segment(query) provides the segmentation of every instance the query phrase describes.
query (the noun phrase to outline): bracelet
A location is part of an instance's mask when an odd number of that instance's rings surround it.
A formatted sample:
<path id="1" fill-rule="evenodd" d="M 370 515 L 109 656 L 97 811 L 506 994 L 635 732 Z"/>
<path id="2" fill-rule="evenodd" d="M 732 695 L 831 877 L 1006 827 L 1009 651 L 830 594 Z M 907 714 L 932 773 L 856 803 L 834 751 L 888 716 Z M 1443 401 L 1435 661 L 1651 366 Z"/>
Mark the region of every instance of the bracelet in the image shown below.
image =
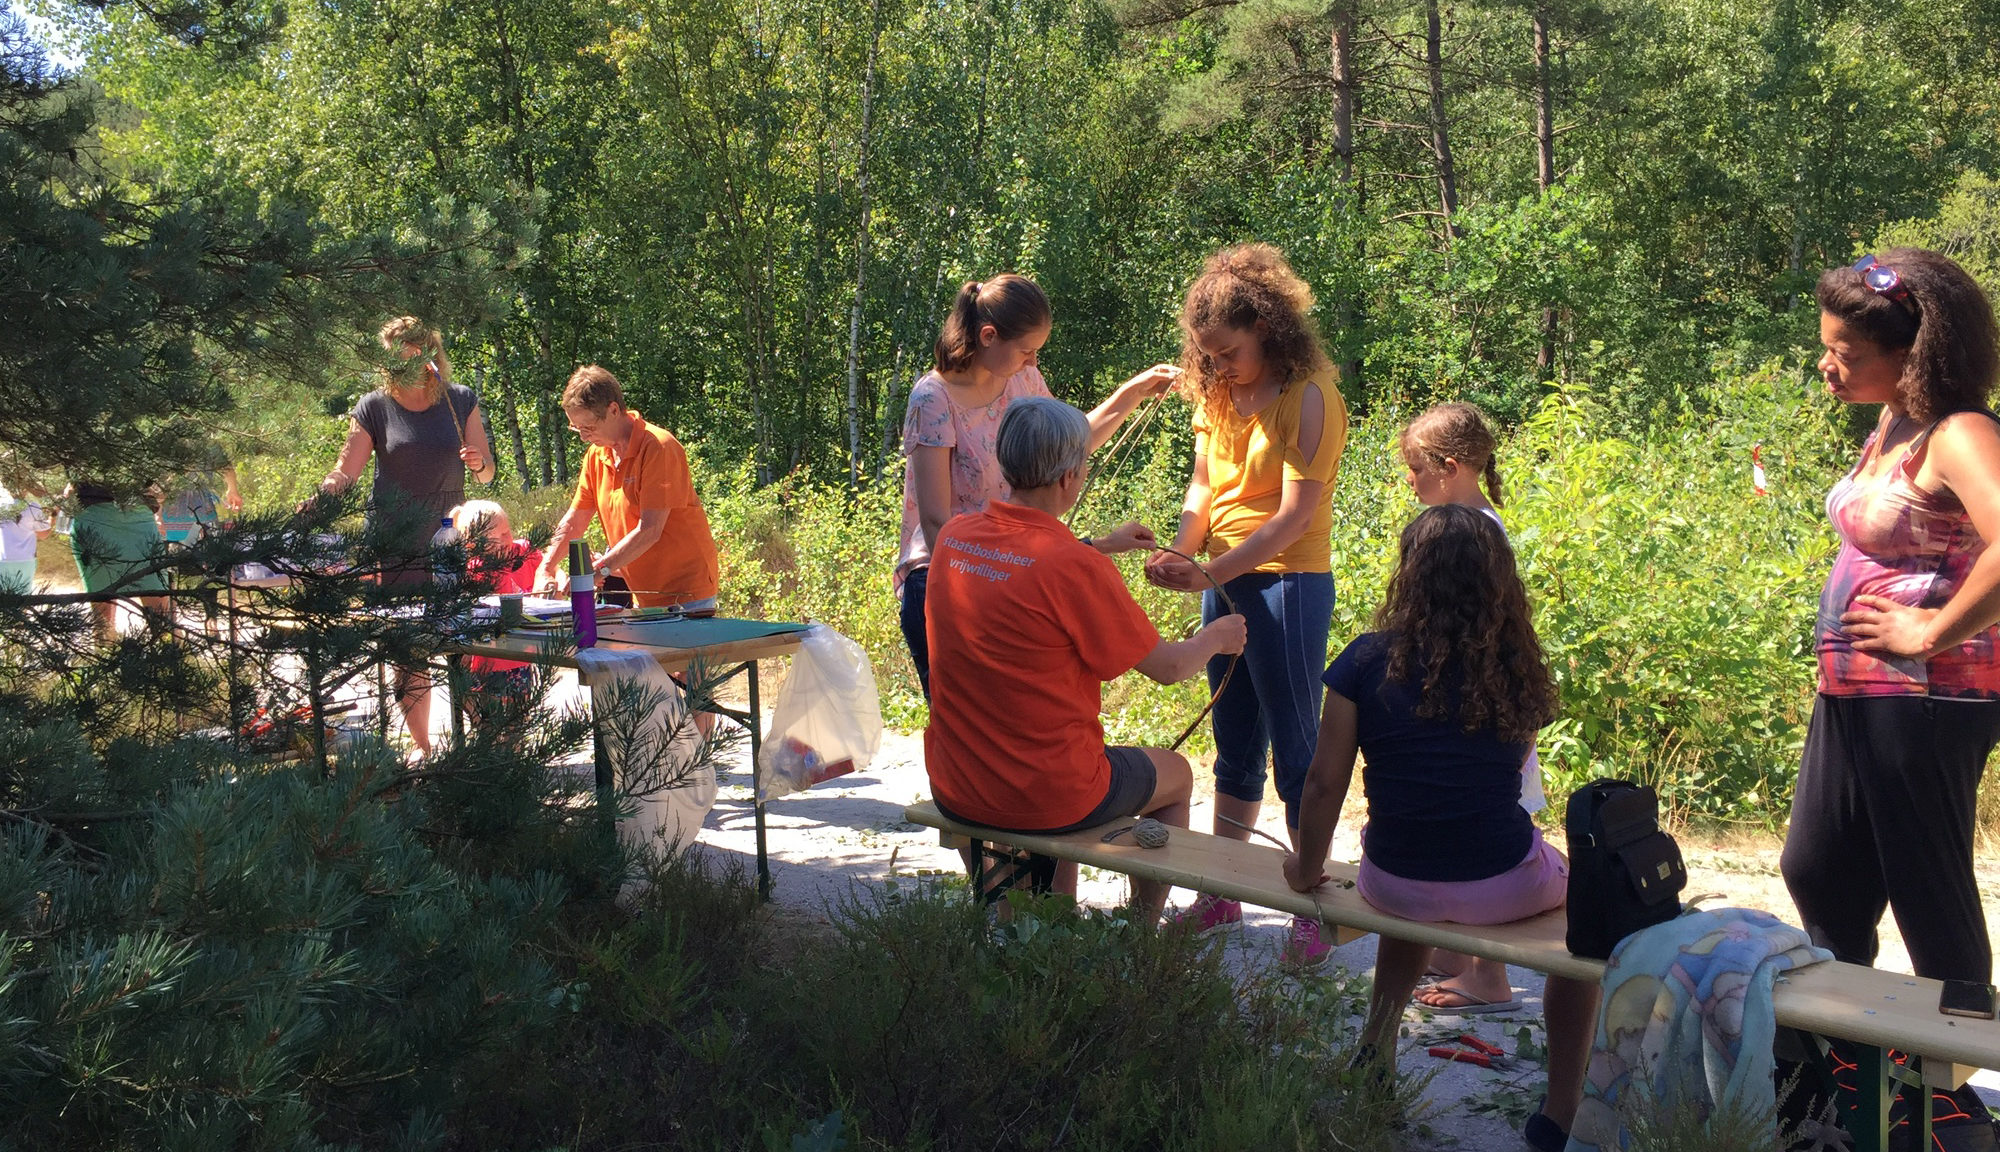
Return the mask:
<path id="1" fill-rule="evenodd" d="M 1089 536 L 1078 537 L 1081 544 L 1095 548 L 1096 544 L 1094 538 Z"/>

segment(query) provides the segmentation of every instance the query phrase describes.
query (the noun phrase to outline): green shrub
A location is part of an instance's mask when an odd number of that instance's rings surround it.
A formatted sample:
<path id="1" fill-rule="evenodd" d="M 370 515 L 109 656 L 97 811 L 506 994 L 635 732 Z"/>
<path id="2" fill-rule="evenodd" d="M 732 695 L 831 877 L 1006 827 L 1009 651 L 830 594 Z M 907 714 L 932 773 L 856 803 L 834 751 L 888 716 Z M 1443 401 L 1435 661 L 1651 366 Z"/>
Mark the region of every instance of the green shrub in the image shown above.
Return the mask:
<path id="1" fill-rule="evenodd" d="M 1226 973 L 1222 953 L 1183 932 L 1145 930 L 1113 913 L 1081 913 L 1065 898 L 1014 898 L 1015 918 L 996 930 L 959 891 L 923 886 L 852 904 L 838 922 L 838 940 L 799 956 L 787 969 L 763 971 L 751 986 L 768 1058 L 787 1072 L 778 1091 L 804 1117 L 840 1107 L 870 1147 L 939 1149 L 1008 1147 L 1308 1149 L 1389 1147 L 1390 1120 L 1406 1104 L 1347 1069 L 1365 990 L 1317 980 L 1310 994 L 1278 983 L 1241 988 Z"/>

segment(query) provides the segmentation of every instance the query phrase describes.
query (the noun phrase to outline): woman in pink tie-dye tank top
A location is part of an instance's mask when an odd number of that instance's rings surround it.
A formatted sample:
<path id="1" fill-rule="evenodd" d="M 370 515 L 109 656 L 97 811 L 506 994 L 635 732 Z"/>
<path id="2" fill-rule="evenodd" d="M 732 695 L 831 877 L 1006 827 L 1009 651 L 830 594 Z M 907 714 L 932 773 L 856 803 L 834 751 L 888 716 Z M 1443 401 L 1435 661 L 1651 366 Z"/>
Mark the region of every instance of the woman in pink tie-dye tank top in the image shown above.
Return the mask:
<path id="1" fill-rule="evenodd" d="M 1854 468 L 1828 494 L 1827 511 L 1841 542 L 1817 612 L 1819 684 L 1782 861 L 1783 875 L 1809 932 L 1844 962 L 1873 963 L 1881 914 L 1893 907 L 1917 975 L 1988 982 L 1993 964 L 1972 861 L 1975 794 L 1988 755 L 2000 740 L 2000 550 L 1987 546 L 2000 535 L 2000 423 L 1985 407 L 2000 367 L 2000 335 L 1990 303 L 1976 282 L 1946 256 L 1924 250 L 1896 249 L 1823 274 L 1817 288 L 1825 353 L 1818 362 L 1829 392 L 1846 403 L 1884 406 Z"/>

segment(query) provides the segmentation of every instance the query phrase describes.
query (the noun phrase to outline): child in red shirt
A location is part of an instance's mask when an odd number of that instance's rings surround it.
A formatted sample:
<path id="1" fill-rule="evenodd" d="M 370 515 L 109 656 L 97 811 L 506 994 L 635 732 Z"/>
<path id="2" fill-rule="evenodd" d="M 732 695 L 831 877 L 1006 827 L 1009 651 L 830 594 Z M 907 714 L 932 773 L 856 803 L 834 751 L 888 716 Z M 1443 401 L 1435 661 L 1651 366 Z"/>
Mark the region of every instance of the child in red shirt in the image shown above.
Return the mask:
<path id="1" fill-rule="evenodd" d="M 489 585 L 496 594 L 524 594 L 531 591 L 535 556 L 528 540 L 514 537 L 509 516 L 498 503 L 488 500 L 470 500 L 451 509 L 452 527 L 466 543 L 470 554 L 466 573 L 476 584 Z M 464 662 L 470 678 L 461 708 L 474 721 L 497 720 L 509 704 L 524 700 L 533 690 L 533 666 L 524 662 L 475 655 Z"/>

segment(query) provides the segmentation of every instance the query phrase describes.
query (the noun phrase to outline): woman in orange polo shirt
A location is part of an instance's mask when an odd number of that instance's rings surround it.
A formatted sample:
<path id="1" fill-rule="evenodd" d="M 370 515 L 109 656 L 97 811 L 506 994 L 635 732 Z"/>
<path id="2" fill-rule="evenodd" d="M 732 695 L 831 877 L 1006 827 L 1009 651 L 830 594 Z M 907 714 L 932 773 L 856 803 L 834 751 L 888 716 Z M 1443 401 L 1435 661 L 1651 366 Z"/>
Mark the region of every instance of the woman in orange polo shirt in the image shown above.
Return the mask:
<path id="1" fill-rule="evenodd" d="M 594 517 L 602 520 L 609 547 L 591 562 L 598 588 L 627 592 L 637 607 L 679 605 L 690 611 L 713 610 L 719 583 L 718 558 L 706 514 L 695 491 L 685 449 L 673 435 L 626 408 L 620 383 L 607 369 L 589 364 L 572 373 L 561 402 L 572 431 L 588 446 L 572 506 L 561 519 L 537 569 L 536 587 L 566 590 L 569 575 L 560 568 L 567 542 L 583 536 Z"/>
<path id="2" fill-rule="evenodd" d="M 1247 622 L 1248 636 L 1241 661 L 1214 705 L 1216 835 L 1246 840 L 1261 805 L 1269 760 L 1295 838 L 1302 787 L 1314 754 L 1334 595 L 1330 564 L 1331 490 L 1347 435 L 1346 409 L 1311 316 L 1313 293 L 1274 246 L 1256 244 L 1227 248 L 1212 257 L 1188 294 L 1181 319 L 1184 338 L 1182 383 L 1195 407 L 1193 472 L 1172 549 L 1190 555 L 1207 552 L 1206 577 L 1189 562 L 1159 551 L 1147 563 L 1148 580 L 1163 587 L 1204 593 L 1204 619 L 1215 619 L 1226 610 L 1208 582 L 1220 583 Z M 1284 954 L 1291 963 L 1316 966 L 1330 951 L 1314 918 L 1295 917 Z M 1188 912 L 1205 932 L 1241 922 L 1240 903 L 1203 894 Z M 1220 686 L 1228 661 L 1209 662 L 1210 686 Z"/>

